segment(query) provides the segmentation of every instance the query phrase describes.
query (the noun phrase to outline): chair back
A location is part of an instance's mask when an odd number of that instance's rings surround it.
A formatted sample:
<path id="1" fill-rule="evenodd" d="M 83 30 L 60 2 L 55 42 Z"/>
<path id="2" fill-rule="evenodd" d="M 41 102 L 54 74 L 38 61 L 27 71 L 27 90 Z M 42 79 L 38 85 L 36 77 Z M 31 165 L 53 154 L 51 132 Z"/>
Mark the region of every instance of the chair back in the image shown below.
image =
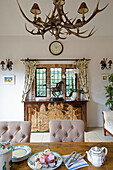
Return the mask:
<path id="1" fill-rule="evenodd" d="M 52 120 L 49 122 L 50 138 L 50 142 L 84 142 L 84 124 L 83 120 Z"/>
<path id="2" fill-rule="evenodd" d="M 14 143 L 19 143 L 30 142 L 31 126 L 31 122 L 29 121 L 0 121 L 0 142 L 6 142 L 6 141 Z"/>
<path id="3" fill-rule="evenodd" d="M 106 137 L 106 132 L 109 133 L 113 138 L 113 111 L 103 111 L 102 113 L 103 117 L 103 122 L 104 134 Z"/>

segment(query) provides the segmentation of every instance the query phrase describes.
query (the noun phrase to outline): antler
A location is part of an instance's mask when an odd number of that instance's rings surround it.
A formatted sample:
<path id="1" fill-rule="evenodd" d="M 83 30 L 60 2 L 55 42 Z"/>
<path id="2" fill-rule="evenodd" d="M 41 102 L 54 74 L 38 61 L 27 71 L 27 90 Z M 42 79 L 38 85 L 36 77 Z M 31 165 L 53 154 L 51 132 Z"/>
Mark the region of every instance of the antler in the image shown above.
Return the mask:
<path id="1" fill-rule="evenodd" d="M 24 13 L 18 1 L 18 0 L 17 1 L 17 3 L 21 12 L 23 16 L 29 23 L 33 24 L 34 28 L 35 26 L 37 30 L 35 33 L 35 29 L 31 30 L 30 32 L 27 27 L 25 23 L 25 29 L 30 33 L 33 35 L 41 35 L 43 39 L 44 38 L 44 34 L 48 31 L 52 34 L 51 35 L 55 36 L 56 39 L 66 39 L 66 37 L 61 37 L 62 34 L 72 34 L 78 37 L 83 38 L 87 38 L 93 35 L 96 31 L 97 30 L 92 29 L 88 35 L 84 36 L 80 35 L 86 33 L 88 30 L 81 32 L 80 33 L 79 28 L 83 27 L 85 25 L 91 21 L 97 14 L 101 12 L 105 9 L 107 8 L 108 4 L 104 7 L 101 9 L 99 9 L 99 6 L 100 0 L 98 0 L 98 2 L 94 11 L 90 17 L 89 17 L 86 21 L 84 16 L 81 18 L 83 19 L 82 22 L 79 18 L 79 25 L 76 20 L 77 18 L 73 19 L 69 19 L 67 16 L 67 12 L 66 14 L 63 9 L 63 5 L 65 4 L 65 0 L 53 0 L 54 8 L 52 12 L 53 13 L 49 12 L 49 13 L 46 17 L 45 22 L 43 22 L 40 17 L 37 18 L 35 13 L 34 20 L 35 21 L 31 21 Z M 64 29 L 68 32 L 62 32 L 62 29 Z M 76 24 L 75 22 L 76 21 Z"/>
<path id="2" fill-rule="evenodd" d="M 99 6 L 100 0 L 98 0 L 97 6 L 96 7 L 92 15 L 85 21 L 84 22 L 81 26 L 85 25 L 86 24 L 91 20 L 99 13 L 103 11 L 105 9 L 106 9 L 109 4 L 109 3 L 104 7 L 101 9 L 99 9 Z"/>
<path id="3" fill-rule="evenodd" d="M 89 30 L 85 30 L 87 31 L 77 33 L 72 31 L 69 29 L 66 30 L 68 31 L 67 34 L 71 34 L 75 35 L 80 38 L 87 38 L 92 36 L 96 31 L 97 30 L 94 31 L 95 26 L 90 32 L 89 34 L 85 36 L 81 36 L 81 34 L 83 34 L 87 32 Z"/>
<path id="4" fill-rule="evenodd" d="M 19 4 L 18 0 L 17 1 L 17 3 L 22 14 L 27 21 L 33 24 L 34 24 L 33 21 L 32 21 L 28 18 L 26 16 L 21 8 L 20 4 Z"/>

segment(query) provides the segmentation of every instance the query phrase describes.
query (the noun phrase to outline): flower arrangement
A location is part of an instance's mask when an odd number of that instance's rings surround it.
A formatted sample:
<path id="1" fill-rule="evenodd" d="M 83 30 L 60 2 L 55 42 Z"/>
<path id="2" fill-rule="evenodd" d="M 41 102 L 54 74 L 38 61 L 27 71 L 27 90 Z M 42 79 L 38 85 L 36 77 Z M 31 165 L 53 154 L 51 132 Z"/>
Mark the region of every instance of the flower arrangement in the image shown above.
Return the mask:
<path id="1" fill-rule="evenodd" d="M 36 169 L 47 168 L 51 168 L 55 167 L 56 164 L 58 160 L 56 160 L 60 158 L 58 158 L 54 155 L 55 154 L 51 152 L 50 149 L 46 149 L 46 150 L 43 151 L 45 152 L 41 152 L 35 156 L 35 160 L 36 158 L 35 163 L 35 167 Z"/>
<path id="2" fill-rule="evenodd" d="M 70 73 L 71 76 L 74 77 L 76 73 L 77 75 L 79 73 L 79 69 L 77 67 L 76 69 L 72 69 L 72 71 Z"/>
<path id="3" fill-rule="evenodd" d="M 70 92 L 69 97 L 71 97 L 73 93 L 73 92 L 77 92 L 81 94 L 84 94 L 84 90 L 77 90 L 70 88 Z"/>

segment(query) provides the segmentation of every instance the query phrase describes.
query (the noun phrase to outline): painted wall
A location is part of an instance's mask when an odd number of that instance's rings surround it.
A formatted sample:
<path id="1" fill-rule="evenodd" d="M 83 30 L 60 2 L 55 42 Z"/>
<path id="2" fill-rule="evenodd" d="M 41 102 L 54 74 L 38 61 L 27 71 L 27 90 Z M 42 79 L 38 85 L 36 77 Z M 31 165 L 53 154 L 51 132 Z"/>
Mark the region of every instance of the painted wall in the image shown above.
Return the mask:
<path id="1" fill-rule="evenodd" d="M 49 45 L 53 40 L 53 38 L 46 36 L 44 41 L 40 37 L 26 36 L 0 36 L 0 61 L 9 58 L 13 61 L 14 65 L 12 71 L 2 71 L 0 68 L 0 120 L 24 120 L 24 106 L 21 102 L 21 97 L 23 89 L 24 81 L 24 75 L 25 69 L 23 64 L 20 59 L 29 57 L 30 58 L 63 58 L 67 59 L 72 58 L 83 58 L 83 57 L 91 59 L 88 70 L 90 95 L 91 99 L 88 103 L 87 121 L 87 125 L 91 127 L 102 127 L 102 111 L 107 109 L 104 104 L 106 100 L 105 97 L 105 92 L 104 87 L 108 82 L 102 80 L 103 75 L 109 73 L 109 74 L 113 72 L 113 65 L 111 70 L 100 70 L 100 61 L 104 58 L 113 59 L 113 37 L 104 36 L 106 37 L 97 37 L 93 36 L 92 38 L 85 40 L 81 40 L 77 38 L 73 37 L 69 37 L 64 41 L 60 41 L 63 43 L 64 49 L 63 53 L 60 56 L 56 57 L 50 54 L 49 49 Z M 15 79 L 16 81 L 14 85 L 4 85 L 2 79 L 4 75 L 15 75 Z"/>

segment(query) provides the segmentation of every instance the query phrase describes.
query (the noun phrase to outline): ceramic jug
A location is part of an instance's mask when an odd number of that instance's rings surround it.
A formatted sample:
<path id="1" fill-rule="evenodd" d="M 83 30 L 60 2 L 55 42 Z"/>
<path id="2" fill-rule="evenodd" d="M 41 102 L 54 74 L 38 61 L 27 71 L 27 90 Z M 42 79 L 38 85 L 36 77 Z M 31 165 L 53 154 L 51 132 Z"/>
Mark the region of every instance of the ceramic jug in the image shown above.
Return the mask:
<path id="1" fill-rule="evenodd" d="M 96 146 L 94 147 L 93 147 L 88 151 L 86 151 L 87 155 L 87 159 L 96 167 L 99 167 L 103 164 L 105 160 L 105 156 L 107 155 L 107 148 L 104 147 L 100 148 Z"/>
<path id="2" fill-rule="evenodd" d="M 14 145 L 9 142 L 0 142 L 0 170 L 10 170 L 11 169 L 12 161 L 12 150 L 14 146 Z"/>

